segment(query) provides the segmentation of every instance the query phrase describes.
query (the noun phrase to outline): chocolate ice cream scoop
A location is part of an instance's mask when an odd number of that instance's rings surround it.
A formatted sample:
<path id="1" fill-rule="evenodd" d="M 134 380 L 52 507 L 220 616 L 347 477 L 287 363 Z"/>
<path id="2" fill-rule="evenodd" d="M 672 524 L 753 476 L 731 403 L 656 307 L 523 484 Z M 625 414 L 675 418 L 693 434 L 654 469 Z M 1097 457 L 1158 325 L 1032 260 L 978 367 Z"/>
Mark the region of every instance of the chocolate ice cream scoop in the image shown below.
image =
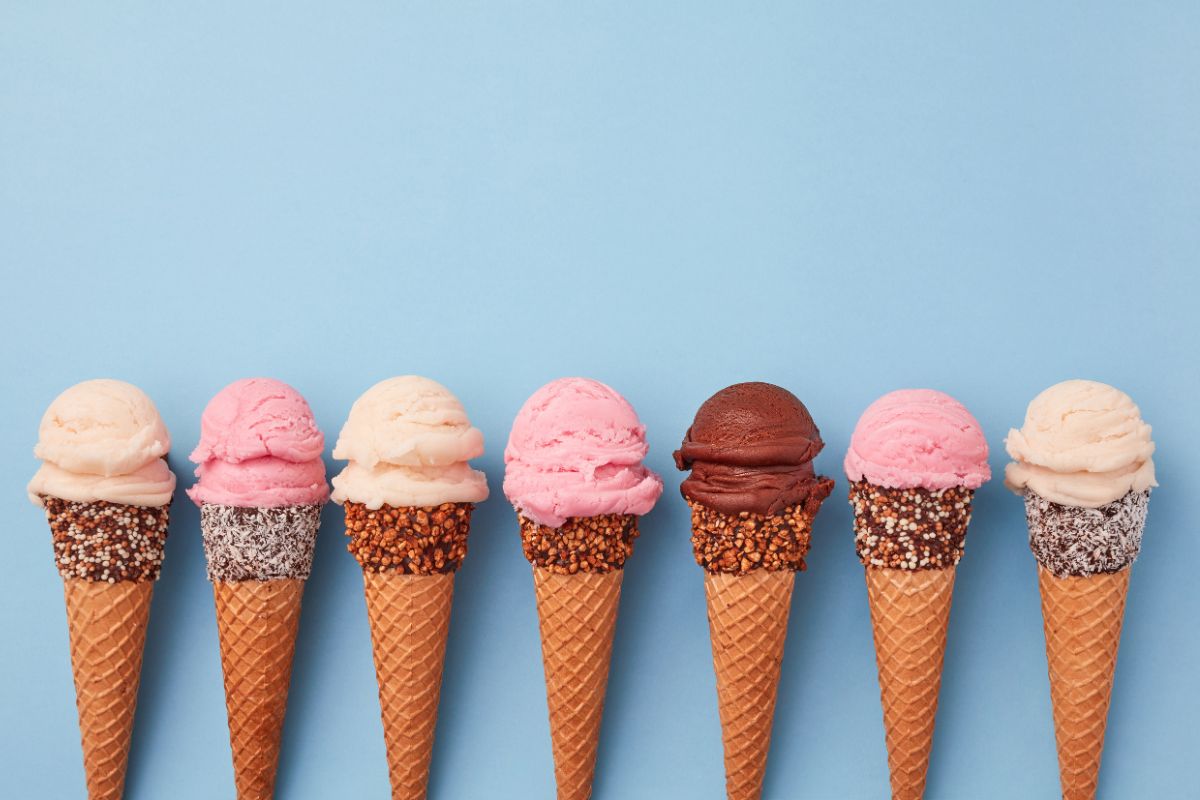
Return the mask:
<path id="1" fill-rule="evenodd" d="M 680 449 L 674 455 L 678 469 L 692 472 L 680 487 L 685 498 L 726 514 L 737 514 L 744 511 L 764 515 L 775 515 L 787 508 L 812 501 L 819 504 L 830 492 L 833 481 L 815 474 L 812 462 L 824 445 L 813 419 L 801 401 L 785 389 L 768 383 L 754 382 L 733 385 L 716 393 L 700 407 Z"/>

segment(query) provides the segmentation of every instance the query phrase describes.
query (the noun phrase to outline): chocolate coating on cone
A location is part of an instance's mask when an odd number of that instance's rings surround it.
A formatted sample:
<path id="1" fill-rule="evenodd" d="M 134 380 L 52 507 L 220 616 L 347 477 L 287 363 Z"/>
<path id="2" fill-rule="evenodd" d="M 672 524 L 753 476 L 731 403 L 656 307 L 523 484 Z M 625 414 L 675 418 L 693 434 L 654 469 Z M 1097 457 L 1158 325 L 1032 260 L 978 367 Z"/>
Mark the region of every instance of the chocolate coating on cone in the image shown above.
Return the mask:
<path id="1" fill-rule="evenodd" d="M 453 573 L 458 569 L 466 555 L 471 516 L 474 506 L 470 503 L 446 503 L 431 507 L 393 507 L 385 504 L 378 509 L 368 509 L 365 505 L 346 501 L 344 505 L 349 550 L 359 562 L 365 572 L 395 572 L 404 574 L 427 575 Z"/>
<path id="2" fill-rule="evenodd" d="M 524 556 L 535 566 L 557 574 L 605 573 L 621 569 L 633 550 L 633 543 L 639 533 L 636 515 L 612 515 L 589 517 L 571 517 L 559 528 L 553 528 L 536 523 L 522 515 L 518 515 Z"/>
<path id="3" fill-rule="evenodd" d="M 1116 501 L 1097 508 L 1067 506 L 1052 502 L 1028 490 L 1024 495 L 1031 550 L 1040 564 L 1056 576 L 1063 577 L 1117 572 L 1132 564 L 1139 552 L 1148 508 L 1149 490 L 1141 492 L 1131 492 Z"/>
<path id="4" fill-rule="evenodd" d="M 307 579 L 311 572 L 315 542 L 320 522 L 321 506 L 317 504 L 279 507 L 239 507 L 205 503 L 201 507 L 201 528 L 206 558 L 208 580 L 213 582 L 266 581 L 281 579 Z"/>
<path id="5" fill-rule="evenodd" d="M 737 514 L 725 514 L 697 502 L 690 502 L 693 529 L 692 540 L 694 555 L 698 564 L 711 574 L 741 575 L 759 569 L 774 571 L 784 570 L 799 571 L 806 569 L 805 557 L 810 547 L 813 517 L 821 501 L 786 508 L 778 515 L 760 515 L 744 511 Z"/>
<path id="6" fill-rule="evenodd" d="M 156 580 L 160 574 L 168 531 L 169 505 L 154 507 L 133 506 L 103 501 L 77 502 L 46 496 L 43 500 L 52 535 L 56 565 L 62 578 L 109 582 Z"/>
<path id="7" fill-rule="evenodd" d="M 860 560 L 866 567 L 913 570 L 942 569 L 956 565 L 963 555 L 965 538 L 971 517 L 972 490 L 962 487 L 933 490 L 921 488 L 888 488 L 860 480 L 850 486 L 850 501 L 854 511 L 855 544 Z"/>

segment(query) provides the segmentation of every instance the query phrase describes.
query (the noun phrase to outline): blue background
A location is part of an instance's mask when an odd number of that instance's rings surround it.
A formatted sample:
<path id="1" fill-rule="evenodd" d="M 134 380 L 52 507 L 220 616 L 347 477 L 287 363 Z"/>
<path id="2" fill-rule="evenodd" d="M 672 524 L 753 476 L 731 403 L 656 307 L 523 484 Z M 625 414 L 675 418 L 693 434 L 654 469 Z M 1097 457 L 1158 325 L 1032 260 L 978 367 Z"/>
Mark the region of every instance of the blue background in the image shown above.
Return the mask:
<path id="1" fill-rule="evenodd" d="M 817 521 L 809 571 L 798 578 L 765 796 L 772 798 L 884 798 L 887 766 L 865 592 L 839 463 L 858 415 L 876 396 L 897 387 L 932 386 L 957 395 L 984 424 L 1000 475 L 1005 434 L 1039 390 L 1066 377 L 1094 377 L 1130 391 L 1155 429 L 1160 480 L 1131 590 L 1100 788 L 1106 798 L 1197 797 L 1198 601 L 1188 542 L 1195 537 L 1197 292 L 1200 227 L 1200 12 L 1196 4 L 966 3 L 759 4 L 721 10 L 694 3 L 237 3 L 166 9 L 155 3 L 0 5 L 0 365 L 6 378 L 0 432 L 0 516 L 8 527 L 0 618 L 0 795 L 24 798 L 79 798 L 83 785 L 61 591 L 42 514 L 24 496 L 40 412 L 68 384 L 103 375 L 136 382 L 155 399 L 176 441 L 171 462 L 186 487 L 203 404 L 230 380 L 264 374 L 287 380 L 307 395 L 331 444 L 354 398 L 379 379 L 408 372 L 431 376 L 455 390 L 486 437 L 492 498 L 477 510 L 470 554 L 458 580 L 431 788 L 433 798 L 551 798 L 552 770 L 533 592 L 512 513 L 499 492 L 507 428 L 523 400 L 547 379 L 576 373 L 607 381 L 633 401 L 648 429 L 651 465 L 668 483 L 627 571 L 600 754 L 596 798 L 720 798 L 721 747 L 702 587 L 670 454 L 702 399 L 735 380 L 766 379 L 789 387 L 808 404 L 828 444 L 817 465 L 840 484 Z M 982 489 L 958 580 L 928 794 L 932 798 L 1053 798 L 1058 788 L 1038 594 L 1019 501 L 994 480 Z M 328 508 L 305 604 L 279 776 L 280 798 L 385 797 L 387 778 L 360 571 L 344 548 L 339 508 Z M 180 492 L 153 610 L 128 779 L 131 799 L 232 797 L 232 779 L 214 617 L 194 508 Z"/>

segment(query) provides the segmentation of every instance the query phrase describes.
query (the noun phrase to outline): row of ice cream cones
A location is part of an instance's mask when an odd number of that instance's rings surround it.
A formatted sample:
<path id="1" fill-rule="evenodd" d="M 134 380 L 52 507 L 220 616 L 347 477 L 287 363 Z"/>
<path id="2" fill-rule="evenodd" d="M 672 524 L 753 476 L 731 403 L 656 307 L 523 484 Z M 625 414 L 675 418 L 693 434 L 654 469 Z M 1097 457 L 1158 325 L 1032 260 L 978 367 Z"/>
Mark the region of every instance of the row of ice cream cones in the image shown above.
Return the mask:
<path id="1" fill-rule="evenodd" d="M 355 403 L 332 453 L 349 464 L 327 487 L 322 457 L 324 439 L 305 400 L 288 385 L 269 379 L 238 380 L 213 398 L 203 415 L 201 441 L 191 455 L 199 481 L 187 492 L 200 508 L 208 576 L 213 585 L 237 797 L 272 798 L 303 592 L 312 564 L 321 507 L 332 496 L 344 509 L 348 548 L 362 569 L 393 796 L 417 800 L 426 796 L 456 572 L 466 556 L 472 509 L 488 496 L 487 478 L 468 463 L 483 452 L 483 438 L 448 389 L 410 375 L 376 384 Z M 572 377 L 551 382 L 530 397 L 516 417 L 505 453 L 504 493 L 513 504 L 537 602 L 558 798 L 584 800 L 591 794 L 624 567 L 634 548 L 639 520 L 661 496 L 663 481 L 644 466 L 646 433 L 630 403 L 604 383 Z M 701 406 L 675 457 L 691 512 L 693 553 L 703 572 L 725 759 L 726 795 L 734 800 L 761 796 L 795 576 L 805 569 L 814 518 L 835 484 L 812 467 L 824 444 L 808 410 L 793 394 L 769 383 L 746 383 L 722 389 Z M 89 381 L 68 389 L 47 409 L 36 453 L 44 462 L 28 489 L 50 519 L 57 568 L 63 577 L 89 798 L 121 798 L 152 591 L 160 570 L 175 479 L 165 463 L 170 439 L 154 405 L 138 388 L 116 381 Z M 1070 380 L 1046 391 L 1031 404 L 1023 427 L 1009 434 L 1007 485 L 1024 495 L 1031 547 L 1037 558 L 1063 795 L 1071 800 L 1095 795 L 1129 572 L 1139 548 L 1153 476 L 1151 431 L 1127 396 L 1102 384 Z M 893 798 L 924 796 L 956 568 L 963 556 L 974 491 L 990 477 L 987 443 L 974 416 L 940 391 L 908 390 L 885 395 L 862 414 L 845 460 L 858 554 L 864 566 L 877 659 Z"/>

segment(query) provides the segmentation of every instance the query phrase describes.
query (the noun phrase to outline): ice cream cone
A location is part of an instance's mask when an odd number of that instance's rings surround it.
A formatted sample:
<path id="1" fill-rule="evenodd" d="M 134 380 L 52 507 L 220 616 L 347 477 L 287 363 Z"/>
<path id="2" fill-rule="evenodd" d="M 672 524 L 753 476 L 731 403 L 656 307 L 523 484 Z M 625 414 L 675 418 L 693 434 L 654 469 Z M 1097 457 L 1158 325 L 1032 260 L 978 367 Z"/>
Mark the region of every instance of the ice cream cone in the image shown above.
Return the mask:
<path id="1" fill-rule="evenodd" d="M 731 800 L 754 800 L 760 796 L 767 759 L 795 575 L 793 571 L 754 570 L 743 575 L 705 572 L 705 588 L 724 749 L 727 797 Z"/>
<path id="2" fill-rule="evenodd" d="M 454 573 L 415 575 L 392 572 L 364 572 L 364 586 L 371 631 L 393 800 L 422 800 L 425 796 L 433 747 L 453 592 Z"/>
<path id="3" fill-rule="evenodd" d="M 72 662 L 89 800 L 118 800 L 122 798 L 153 585 L 152 581 L 123 581 L 114 583 L 69 579 L 64 582 Z"/>
<path id="4" fill-rule="evenodd" d="M 524 555 L 533 566 L 558 800 L 587 800 L 591 795 L 624 566 L 639 534 L 638 519 L 652 508 L 662 492 L 662 480 L 641 463 L 647 452 L 645 431 L 629 402 L 609 386 L 587 378 L 563 378 L 544 385 L 525 402 L 513 423 L 505 453 L 505 494 L 516 510 Z"/>
<path id="5" fill-rule="evenodd" d="M 956 568 L 963 556 L 975 491 L 991 477 L 987 441 L 977 420 L 962 404 L 945 393 L 930 389 L 909 389 L 890 392 L 876 400 L 860 415 L 843 465 L 851 482 L 849 497 L 854 513 L 855 547 L 865 571 L 876 656 L 893 800 L 920 800 L 924 794 L 931 752 Z"/>
<path id="6" fill-rule="evenodd" d="M 562 800 L 586 800 L 591 793 L 624 564 L 638 535 L 637 517 L 628 515 L 569 518 L 560 528 L 550 528 L 519 515 L 524 553 L 532 565 L 538 610 L 558 797 Z"/>
<path id="7" fill-rule="evenodd" d="M 434 742 L 443 667 L 452 605 L 454 573 L 466 556 L 472 503 L 446 503 L 436 507 L 382 507 L 376 511 L 354 502 L 344 501 L 350 548 L 364 569 L 364 588 L 370 625 L 393 799 L 418 800 L 425 798 Z"/>
<path id="8" fill-rule="evenodd" d="M 796 572 L 805 570 L 814 517 L 834 486 L 831 479 L 817 475 L 812 461 L 825 445 L 805 404 L 786 389 L 760 381 L 727 386 L 702 403 L 673 458 L 678 469 L 691 472 L 679 487 L 691 510 L 693 556 L 705 572 L 705 586 L 724 752 L 727 797 L 731 800 L 757 800 L 762 793 Z"/>
<path id="9" fill-rule="evenodd" d="M 305 580 L 311 571 L 313 548 L 319 524 L 320 505 L 248 508 L 205 503 L 201 507 L 201 525 L 209 577 L 213 585 L 236 790 L 239 800 L 269 800 L 273 795 Z"/>
<path id="10" fill-rule="evenodd" d="M 488 498 L 487 477 L 468 463 L 483 453 L 483 434 L 472 425 L 460 401 L 447 388 L 427 378 L 409 375 L 383 380 L 355 400 L 332 455 L 349 463 L 333 480 L 333 499 L 344 506 L 348 548 L 362 567 L 393 799 L 418 800 L 425 797 L 431 764 L 453 594 L 454 577 L 467 553 L 471 515 L 475 504 Z"/>
<path id="11" fill-rule="evenodd" d="M 864 565 L 876 654 L 893 800 L 918 800 L 923 796 L 931 752 L 956 567 L 962 557 L 974 490 L 959 487 L 931 490 L 914 487 L 894 489 L 862 481 L 851 484 L 851 502 L 855 510 L 856 547 Z"/>
<path id="12" fill-rule="evenodd" d="M 1067 800 L 1091 799 L 1096 793 L 1131 564 L 1139 552 L 1149 499 L 1149 492 L 1133 492 L 1095 509 L 1062 505 L 1048 500 L 1027 488 L 1025 498 L 1031 549 L 1037 559 L 1062 793 Z"/>
<path id="13" fill-rule="evenodd" d="M 1062 793 L 1064 800 L 1090 800 L 1096 793 L 1106 726 L 1128 586 L 1130 570 L 1085 576 L 1058 577 L 1039 565 L 1039 579 Z"/>
<path id="14" fill-rule="evenodd" d="M 350 546 L 364 571 L 364 587 L 370 625 L 393 800 L 422 800 L 426 795 L 435 734 L 441 684 L 453 594 L 453 577 L 466 554 L 472 503 L 446 503 L 436 507 L 383 507 L 373 511 L 356 502 L 344 501 Z"/>
<path id="15" fill-rule="evenodd" d="M 63 579 L 89 798 L 120 798 L 123 790 L 153 585 L 159 574 L 168 525 L 168 507 L 146 508 L 107 502 L 70 502 L 47 496 L 44 501 L 55 545 L 56 561 Z"/>
<path id="16" fill-rule="evenodd" d="M 538 609 L 558 800 L 586 800 L 591 793 L 622 580 L 623 569 L 600 573 L 561 574 L 535 566 L 533 572 Z"/>
<path id="17" fill-rule="evenodd" d="M 871 568 L 865 570 L 878 667 L 893 800 L 918 800 L 923 796 L 931 750 L 955 573 L 954 566 L 942 569 L 918 570 Z"/>
<path id="18" fill-rule="evenodd" d="M 264 581 L 217 582 L 213 584 L 237 796 L 241 800 L 270 800 L 273 794 L 304 583 L 296 578 Z"/>
<path id="19" fill-rule="evenodd" d="M 450 503 L 428 508 L 383 506 L 380 510 L 369 510 L 360 504 L 344 501 L 350 547 L 363 568 L 365 596 L 371 632 L 393 800 L 421 800 L 425 798 L 434 743 L 443 667 L 452 605 L 454 574 L 466 554 L 472 504 Z"/>
<path id="20" fill-rule="evenodd" d="M 1023 497 L 1031 551 L 1037 561 L 1062 796 L 1067 800 L 1090 800 L 1096 794 L 1131 565 L 1140 553 L 1151 491 L 1156 485 L 1152 431 L 1130 396 L 1114 387 L 1089 380 L 1067 380 L 1046 389 L 1029 403 L 1022 428 L 1010 430 L 1004 443 L 1013 461 L 1006 466 L 1005 486 Z"/>
<path id="21" fill-rule="evenodd" d="M 26 489 L 32 502 L 44 509 L 51 533 L 55 564 L 62 577 L 88 795 L 91 800 L 119 800 L 123 792 L 153 587 L 161 571 L 169 521 L 169 509 L 176 481 L 165 460 L 170 447 L 170 436 L 151 400 L 139 388 L 120 381 L 104 379 L 81 382 L 58 395 L 42 417 L 35 453 L 43 462 Z"/>
<path id="22" fill-rule="evenodd" d="M 292 387 L 272 378 L 247 378 L 228 384 L 210 400 L 202 416 L 200 441 L 189 457 L 196 465 L 197 481 L 187 494 L 199 506 L 207 576 L 213 584 L 236 790 L 238 800 L 269 800 L 273 797 L 304 586 L 311 570 L 322 505 L 329 498 L 322 458 L 324 438 L 305 399 Z"/>

